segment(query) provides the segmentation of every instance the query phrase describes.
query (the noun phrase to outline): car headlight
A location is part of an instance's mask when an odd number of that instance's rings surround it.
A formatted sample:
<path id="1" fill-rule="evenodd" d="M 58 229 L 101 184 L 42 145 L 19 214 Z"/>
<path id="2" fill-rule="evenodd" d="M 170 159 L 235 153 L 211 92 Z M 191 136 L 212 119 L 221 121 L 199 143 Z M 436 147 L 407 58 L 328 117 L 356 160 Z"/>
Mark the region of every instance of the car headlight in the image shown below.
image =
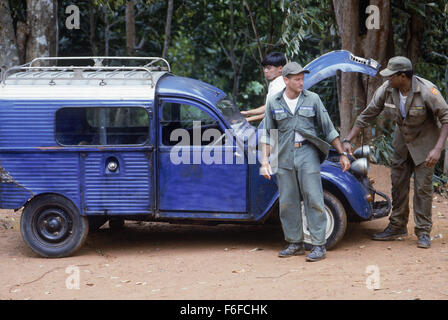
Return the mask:
<path id="1" fill-rule="evenodd" d="M 355 160 L 351 165 L 350 171 L 354 173 L 356 176 L 361 177 L 367 176 L 369 171 L 369 162 L 367 158 L 360 158 L 362 159 Z"/>
<path id="2" fill-rule="evenodd" d="M 369 159 L 371 151 L 370 148 L 371 147 L 367 145 L 363 145 L 365 146 L 360 147 L 355 150 L 353 154 L 355 158 L 359 159 L 361 158 L 365 158 Z"/>

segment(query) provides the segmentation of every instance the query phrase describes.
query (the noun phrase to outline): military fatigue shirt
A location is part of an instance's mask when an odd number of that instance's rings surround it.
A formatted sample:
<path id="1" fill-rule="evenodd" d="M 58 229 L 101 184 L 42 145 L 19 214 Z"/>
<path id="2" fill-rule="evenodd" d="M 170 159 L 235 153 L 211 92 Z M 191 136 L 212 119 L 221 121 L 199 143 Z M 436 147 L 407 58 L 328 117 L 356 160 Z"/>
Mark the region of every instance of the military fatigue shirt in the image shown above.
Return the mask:
<path id="1" fill-rule="evenodd" d="M 417 76 L 412 76 L 412 82 L 411 89 L 408 94 L 405 106 L 405 117 L 403 118 L 399 108 L 400 104 L 399 89 L 389 88 L 389 81 L 387 81 L 375 91 L 373 98 L 367 107 L 358 117 L 355 123 L 358 128 L 363 128 L 369 125 L 380 113 L 385 107 L 394 109 L 396 125 L 393 142 L 394 151 L 397 158 L 406 160 L 408 150 L 416 166 L 425 161 L 427 156 L 436 144 L 440 134 L 440 124 L 448 124 L 448 106 L 442 96 L 433 83 Z"/>
<path id="2" fill-rule="evenodd" d="M 339 136 L 333 125 L 327 111 L 323 105 L 319 96 L 311 91 L 303 90 L 298 100 L 294 114 L 292 114 L 283 97 L 284 89 L 269 98 L 266 105 L 264 134 L 261 137 L 260 142 L 274 146 L 276 142 L 271 139 L 271 129 L 278 129 L 278 167 L 291 170 L 294 166 L 294 145 L 295 131 L 299 132 L 303 137 L 314 145 L 319 151 L 320 161 L 323 162 L 328 155 L 330 144 L 333 140 Z"/>

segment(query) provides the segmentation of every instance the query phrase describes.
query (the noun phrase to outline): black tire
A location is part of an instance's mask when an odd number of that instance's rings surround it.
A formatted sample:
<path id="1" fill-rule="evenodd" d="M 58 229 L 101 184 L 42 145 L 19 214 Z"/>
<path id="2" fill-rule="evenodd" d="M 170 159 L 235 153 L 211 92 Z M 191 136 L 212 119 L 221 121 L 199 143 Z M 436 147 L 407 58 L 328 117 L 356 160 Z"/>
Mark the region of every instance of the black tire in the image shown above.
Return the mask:
<path id="1" fill-rule="evenodd" d="M 327 221 L 327 224 L 330 223 L 334 226 L 331 231 L 326 237 L 326 249 L 332 249 L 344 236 L 346 231 L 347 225 L 347 218 L 345 210 L 342 204 L 334 195 L 329 192 L 324 190 L 324 202 L 325 208 L 331 215 L 330 219 L 332 219 L 332 222 Z M 305 246 L 307 250 L 311 250 L 312 244 L 305 239 Z"/>
<path id="2" fill-rule="evenodd" d="M 30 201 L 23 211 L 21 218 L 21 233 L 24 240 L 34 252 L 44 257 L 53 258 L 65 257 L 71 255 L 82 246 L 86 239 L 89 229 L 88 219 L 80 214 L 75 205 L 70 201 L 62 196 L 54 195 L 43 195 Z"/>

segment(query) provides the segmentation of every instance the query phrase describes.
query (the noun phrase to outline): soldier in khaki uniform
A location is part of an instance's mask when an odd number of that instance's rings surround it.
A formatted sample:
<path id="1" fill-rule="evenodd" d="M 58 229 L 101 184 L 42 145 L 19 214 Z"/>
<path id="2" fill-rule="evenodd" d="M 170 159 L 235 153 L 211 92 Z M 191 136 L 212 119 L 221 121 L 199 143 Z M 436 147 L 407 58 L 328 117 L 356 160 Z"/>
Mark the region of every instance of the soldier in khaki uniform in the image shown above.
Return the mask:
<path id="1" fill-rule="evenodd" d="M 268 99 L 265 114 L 265 133 L 260 140 L 263 153 L 261 172 L 269 180 L 273 172 L 269 158 L 271 147 L 278 145 L 278 164 L 277 179 L 279 190 L 280 218 L 286 241 L 290 244 L 278 254 L 281 258 L 305 254 L 300 201 L 303 199 L 307 219 L 309 226 L 313 248 L 306 258 L 307 261 L 317 261 L 325 258 L 326 252 L 325 246 L 326 216 L 324 212 L 324 202 L 320 171 L 320 164 L 328 155 L 330 144 L 341 154 L 340 162 L 344 172 L 350 168 L 350 162 L 342 148 L 338 133 L 335 129 L 326 110 L 317 94 L 303 89 L 304 79 L 304 73 L 309 72 L 301 67 L 298 63 L 290 62 L 283 67 L 282 73 L 286 88 Z M 278 130 L 278 142 L 270 135 L 273 129 Z"/>
<path id="2" fill-rule="evenodd" d="M 379 73 L 388 79 L 384 84 L 377 89 L 369 105 L 358 117 L 352 130 L 343 142 L 344 150 L 351 154 L 350 140 L 359 134 L 360 130 L 365 127 L 376 118 L 385 107 L 394 108 L 396 124 L 393 141 L 394 153 L 392 159 L 391 175 L 392 187 L 392 211 L 389 224 L 384 231 L 373 235 L 373 240 L 394 240 L 399 237 L 407 235 L 407 225 L 409 214 L 409 201 L 410 179 L 414 173 L 414 210 L 415 232 L 418 238 L 418 247 L 425 248 L 430 248 L 430 234 L 432 226 L 432 179 L 434 167 L 440 158 L 448 133 L 448 106 L 438 90 L 430 81 L 413 75 L 411 60 L 398 56 L 390 59 L 386 68 Z"/>

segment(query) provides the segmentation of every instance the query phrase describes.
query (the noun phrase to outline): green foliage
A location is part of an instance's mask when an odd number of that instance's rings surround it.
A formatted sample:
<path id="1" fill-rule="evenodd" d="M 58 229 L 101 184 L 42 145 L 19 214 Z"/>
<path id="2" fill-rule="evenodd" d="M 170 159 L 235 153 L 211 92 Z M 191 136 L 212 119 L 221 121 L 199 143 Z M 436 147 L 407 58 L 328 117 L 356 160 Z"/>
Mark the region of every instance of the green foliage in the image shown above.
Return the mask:
<path id="1" fill-rule="evenodd" d="M 375 122 L 372 128 L 372 135 L 374 137 L 371 143 L 372 147 L 372 153 L 371 160 L 375 163 L 389 167 L 391 166 L 391 161 L 394 149 L 392 148 L 393 132 L 395 129 L 395 125 L 389 120 L 384 121 L 384 127 L 380 126 Z M 381 134 L 375 134 L 377 130 Z M 392 129 L 386 129 L 390 127 Z"/>
<path id="2" fill-rule="evenodd" d="M 424 2 L 415 0 L 409 1 L 392 0 L 392 23 L 394 34 L 395 55 L 406 55 L 405 41 L 407 37 L 407 22 L 412 14 L 417 14 L 424 18 L 425 23 L 423 36 L 420 45 L 420 56 L 417 61 L 415 70 L 416 74 L 433 82 L 440 90 L 443 96 L 448 97 L 448 36 L 448 0 L 429 2 Z"/>
<path id="3" fill-rule="evenodd" d="M 126 0 L 106 1 L 97 0 L 93 2 L 94 32 L 94 41 L 92 44 L 90 37 L 91 27 L 90 23 L 89 0 L 76 1 L 76 4 L 80 10 L 80 30 L 72 29 L 70 30 L 65 27 L 65 19 L 67 16 L 65 12 L 65 8 L 74 2 L 70 0 L 62 0 L 58 7 L 60 39 L 59 46 L 59 56 L 83 56 L 94 55 L 126 56 L 126 29 L 125 22 Z M 155 1 L 137 0 L 135 8 L 136 30 L 136 38 L 138 43 L 141 39 L 145 40 L 143 46 L 134 52 L 136 56 L 161 56 L 163 42 L 165 23 L 165 19 L 159 19 L 166 16 L 166 1 Z"/>
<path id="4" fill-rule="evenodd" d="M 282 0 L 272 1 L 270 8 L 267 1 L 262 2 L 248 0 L 257 33 L 257 38 L 244 0 L 186 0 L 175 1 L 172 23 L 171 43 L 167 58 L 175 74 L 198 79 L 213 84 L 228 93 L 242 109 L 254 108 L 264 104 L 267 85 L 260 64 L 260 49 L 263 56 L 270 51 L 284 51 L 289 59 L 297 61 L 304 65 L 323 53 L 336 49 L 338 44 L 336 37 L 334 20 L 330 0 L 323 1 L 309 0 L 303 2 Z M 81 30 L 67 30 L 64 25 L 66 16 L 65 8 L 74 2 L 67 0 L 61 0 L 59 7 L 59 23 L 60 37 L 59 52 L 60 56 L 94 55 L 92 54 L 116 56 L 126 55 L 125 0 L 94 0 L 92 6 L 95 27 L 93 41 L 90 34 L 89 11 L 89 0 L 75 1 L 81 12 Z M 161 56 L 164 41 L 167 1 L 159 0 L 137 0 L 135 10 L 137 41 L 144 40 L 144 45 L 134 52 L 138 56 Z M 326 83 L 333 87 L 321 89 L 327 92 L 323 100 L 326 105 L 334 105 L 334 99 L 329 96 L 336 91 L 333 82 Z M 233 54 L 238 74 L 238 87 L 234 90 L 235 69 L 229 57 Z M 230 44 L 233 40 L 233 51 Z"/>
<path id="5" fill-rule="evenodd" d="M 282 26 L 282 34 L 281 39 L 286 48 L 286 55 L 292 59 L 302 53 L 301 50 L 301 44 L 311 35 L 325 37 L 325 34 L 328 34 L 328 30 L 335 30 L 334 27 L 335 23 L 333 18 L 333 14 L 330 0 L 321 1 L 313 0 L 293 1 L 295 0 L 280 0 L 280 6 L 285 15 Z M 336 36 L 333 32 L 332 37 Z"/>

